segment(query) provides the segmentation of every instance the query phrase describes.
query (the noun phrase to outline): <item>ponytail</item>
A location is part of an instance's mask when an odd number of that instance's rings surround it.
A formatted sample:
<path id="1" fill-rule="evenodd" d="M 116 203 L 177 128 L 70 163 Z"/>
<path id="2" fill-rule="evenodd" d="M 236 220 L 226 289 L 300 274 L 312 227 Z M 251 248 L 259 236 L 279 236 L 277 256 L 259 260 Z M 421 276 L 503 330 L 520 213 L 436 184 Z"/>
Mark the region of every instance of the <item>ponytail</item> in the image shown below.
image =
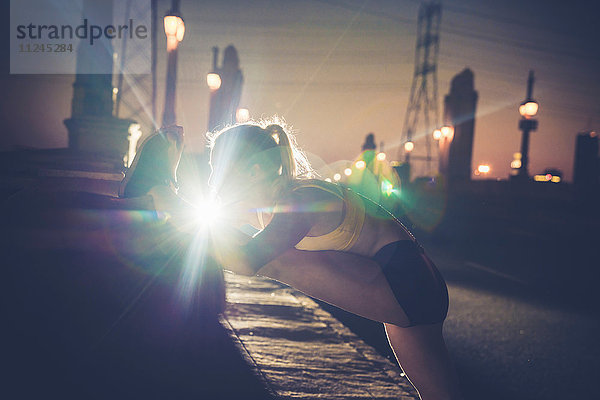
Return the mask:
<path id="1" fill-rule="evenodd" d="M 211 165 L 214 171 L 219 170 L 219 175 L 224 175 L 227 170 L 236 167 L 244 168 L 256 163 L 264 165 L 266 171 L 271 171 L 279 177 L 282 184 L 286 184 L 296 179 L 309 179 L 314 177 L 314 172 L 306 156 L 297 145 L 293 134 L 288 133 L 288 128 L 283 120 L 276 118 L 236 125 L 207 135 L 211 154 Z"/>
<path id="2" fill-rule="evenodd" d="M 281 176 L 291 179 L 297 178 L 297 167 L 293 149 L 288 135 L 284 129 L 279 125 L 275 124 L 270 124 L 265 129 L 273 138 L 277 144 L 280 150 L 281 160 Z"/>

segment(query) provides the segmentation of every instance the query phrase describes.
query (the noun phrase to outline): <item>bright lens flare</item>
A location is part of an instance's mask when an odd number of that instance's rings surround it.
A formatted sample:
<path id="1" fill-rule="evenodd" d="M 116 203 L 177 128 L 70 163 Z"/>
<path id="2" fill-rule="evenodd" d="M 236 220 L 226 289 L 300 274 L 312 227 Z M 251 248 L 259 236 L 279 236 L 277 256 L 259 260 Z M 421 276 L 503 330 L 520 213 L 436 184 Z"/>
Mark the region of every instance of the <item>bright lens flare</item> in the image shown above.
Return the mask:
<path id="1" fill-rule="evenodd" d="M 352 174 L 352 170 L 350 168 L 346 168 L 344 171 L 344 173 L 346 176 L 350 176 Z"/>
<path id="2" fill-rule="evenodd" d="M 195 222 L 203 226 L 214 226 L 223 216 L 223 210 L 221 204 L 214 199 L 204 199 L 196 204 L 196 209 L 195 207 L 194 214 Z"/>
<path id="3" fill-rule="evenodd" d="M 383 180 L 381 183 L 381 189 L 382 193 L 389 197 L 390 196 L 391 196 L 394 190 L 393 186 L 391 182 L 387 180 Z"/>
<path id="4" fill-rule="evenodd" d="M 360 160 L 355 163 L 355 167 L 360 170 L 364 169 L 366 166 L 366 162 L 362 160 Z"/>

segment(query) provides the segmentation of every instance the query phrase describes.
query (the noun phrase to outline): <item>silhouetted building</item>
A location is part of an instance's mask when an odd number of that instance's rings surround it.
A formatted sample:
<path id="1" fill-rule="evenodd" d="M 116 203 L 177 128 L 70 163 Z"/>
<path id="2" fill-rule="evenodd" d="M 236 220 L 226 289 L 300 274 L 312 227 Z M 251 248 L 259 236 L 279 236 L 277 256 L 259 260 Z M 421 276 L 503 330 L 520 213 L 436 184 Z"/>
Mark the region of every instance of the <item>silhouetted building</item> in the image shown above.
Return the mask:
<path id="1" fill-rule="evenodd" d="M 365 143 L 362 146 L 362 151 L 369 150 L 374 150 L 376 149 L 376 145 L 374 139 L 374 135 L 373 133 L 369 133 L 366 137 L 365 139 Z"/>
<path id="2" fill-rule="evenodd" d="M 474 135 L 474 121 L 478 96 L 474 88 L 474 76 L 472 71 L 467 68 L 453 78 L 451 84 L 450 93 L 444 97 L 444 122 L 453 126 L 453 134 L 442 137 L 439 142 L 440 152 L 439 171 L 449 181 L 469 181 L 472 170 L 471 166 Z"/>
<path id="3" fill-rule="evenodd" d="M 577 135 L 576 144 L 574 164 L 574 175 L 573 182 L 578 196 L 592 196 L 597 193 L 600 185 L 600 171 L 599 150 L 598 135 L 594 132 L 582 132 Z"/>

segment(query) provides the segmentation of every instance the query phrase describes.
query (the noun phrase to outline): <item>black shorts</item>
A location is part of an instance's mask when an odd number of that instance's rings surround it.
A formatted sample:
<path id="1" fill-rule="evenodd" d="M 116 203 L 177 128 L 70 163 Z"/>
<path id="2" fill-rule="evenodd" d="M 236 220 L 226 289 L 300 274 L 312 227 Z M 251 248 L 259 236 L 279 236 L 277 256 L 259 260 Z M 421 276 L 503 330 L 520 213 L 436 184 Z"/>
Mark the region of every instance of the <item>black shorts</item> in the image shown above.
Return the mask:
<path id="1" fill-rule="evenodd" d="M 427 257 L 419 244 L 411 240 L 402 240 L 385 245 L 372 258 L 380 265 L 387 280 L 398 302 L 410 320 L 410 326 L 439 323 L 446 318 L 449 306 L 447 287 L 440 273 L 431 260 Z"/>

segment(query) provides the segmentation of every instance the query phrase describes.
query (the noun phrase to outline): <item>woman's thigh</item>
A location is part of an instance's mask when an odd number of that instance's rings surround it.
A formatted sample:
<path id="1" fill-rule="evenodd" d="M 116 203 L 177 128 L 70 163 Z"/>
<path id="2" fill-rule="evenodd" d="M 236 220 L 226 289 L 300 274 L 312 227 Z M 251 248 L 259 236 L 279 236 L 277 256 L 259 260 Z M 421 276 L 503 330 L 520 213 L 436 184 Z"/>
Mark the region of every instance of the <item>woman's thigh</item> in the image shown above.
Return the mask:
<path id="1" fill-rule="evenodd" d="M 260 269 L 259 274 L 285 283 L 309 295 L 353 313 L 376 321 L 389 323 L 399 326 L 409 326 L 409 320 L 404 311 L 398 302 L 379 265 L 371 259 L 349 253 L 334 251 L 303 251 L 292 249 L 280 256 L 275 262 Z"/>

